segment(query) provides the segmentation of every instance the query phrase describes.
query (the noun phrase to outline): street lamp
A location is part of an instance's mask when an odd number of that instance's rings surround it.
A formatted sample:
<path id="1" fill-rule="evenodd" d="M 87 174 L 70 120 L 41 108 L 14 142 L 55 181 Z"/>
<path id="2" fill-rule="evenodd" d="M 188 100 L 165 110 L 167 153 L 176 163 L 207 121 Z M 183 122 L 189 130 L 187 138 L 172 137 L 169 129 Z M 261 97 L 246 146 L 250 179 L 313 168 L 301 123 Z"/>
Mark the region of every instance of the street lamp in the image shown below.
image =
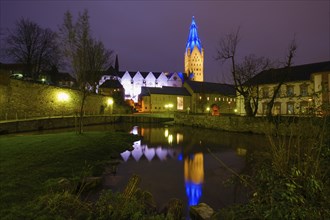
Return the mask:
<path id="1" fill-rule="evenodd" d="M 57 96 L 58 101 L 63 102 L 67 102 L 69 99 L 69 95 L 67 93 L 63 92 L 59 92 Z"/>
<path id="2" fill-rule="evenodd" d="M 113 112 L 113 104 L 114 102 L 112 98 L 109 98 L 107 101 L 107 103 L 110 108 L 110 114 L 114 113 Z"/>
<path id="3" fill-rule="evenodd" d="M 69 97 L 68 93 L 62 91 L 58 93 L 57 96 L 58 101 L 63 104 L 59 104 L 64 106 L 60 106 L 62 110 L 61 113 L 62 111 L 62 118 L 64 114 L 65 104 L 65 103 L 69 101 L 70 97 Z"/>
<path id="4" fill-rule="evenodd" d="M 209 115 L 210 112 L 210 107 L 207 107 L 206 110 Z"/>

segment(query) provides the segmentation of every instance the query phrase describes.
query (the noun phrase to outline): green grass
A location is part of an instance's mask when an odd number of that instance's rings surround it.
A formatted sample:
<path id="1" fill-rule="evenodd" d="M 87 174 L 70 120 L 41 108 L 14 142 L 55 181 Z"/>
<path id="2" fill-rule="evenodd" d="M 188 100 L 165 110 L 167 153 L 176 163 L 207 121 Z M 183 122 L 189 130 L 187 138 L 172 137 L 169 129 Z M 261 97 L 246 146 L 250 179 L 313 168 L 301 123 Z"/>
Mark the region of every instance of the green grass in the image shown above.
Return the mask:
<path id="1" fill-rule="evenodd" d="M 43 134 L 45 135 L 7 136 L 0 137 L 0 217 L 14 217 L 17 210 L 24 210 L 30 202 L 47 191 L 45 184 L 47 180 L 61 177 L 70 178 L 80 175 L 87 166 L 92 166 L 92 175 L 101 175 L 103 166 L 100 166 L 111 159 L 111 157 L 118 156 L 120 152 L 131 147 L 133 142 L 137 138 L 125 133 L 95 132 L 90 132 L 79 135 L 73 133 Z"/>

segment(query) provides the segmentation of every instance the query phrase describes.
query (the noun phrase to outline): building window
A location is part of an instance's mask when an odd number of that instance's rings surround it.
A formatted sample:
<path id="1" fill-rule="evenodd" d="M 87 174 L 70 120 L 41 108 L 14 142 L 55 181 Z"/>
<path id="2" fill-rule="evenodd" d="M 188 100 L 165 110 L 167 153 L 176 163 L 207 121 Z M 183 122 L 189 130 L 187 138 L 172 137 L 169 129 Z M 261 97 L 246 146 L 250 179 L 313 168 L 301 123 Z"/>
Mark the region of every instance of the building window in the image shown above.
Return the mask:
<path id="1" fill-rule="evenodd" d="M 183 110 L 183 97 L 177 97 L 177 110 Z"/>
<path id="2" fill-rule="evenodd" d="M 294 87 L 290 85 L 291 86 L 287 86 L 287 96 L 292 97 L 290 96 L 294 96 Z"/>
<path id="3" fill-rule="evenodd" d="M 207 97 L 207 101 L 209 101 L 209 97 Z"/>
<path id="4" fill-rule="evenodd" d="M 287 114 L 290 114 L 288 115 L 294 114 L 294 103 L 290 102 L 288 103 L 287 104 Z"/>
<path id="5" fill-rule="evenodd" d="M 200 101 L 202 98 L 202 96 L 199 96 Z"/>
<path id="6" fill-rule="evenodd" d="M 308 102 L 306 101 L 302 101 L 300 104 L 300 113 L 303 114 L 308 114 Z"/>
<path id="7" fill-rule="evenodd" d="M 262 94 L 263 98 L 268 98 L 269 96 L 269 88 L 267 87 L 263 88 L 262 89 Z"/>
<path id="8" fill-rule="evenodd" d="M 267 103 L 262 103 L 262 114 L 265 115 L 267 114 Z"/>
<path id="9" fill-rule="evenodd" d="M 214 100 L 217 101 L 217 97 L 215 97 Z"/>
<path id="10" fill-rule="evenodd" d="M 281 113 L 281 103 L 277 102 L 278 103 L 274 103 L 273 112 L 274 115 L 280 115 Z"/>
<path id="11" fill-rule="evenodd" d="M 276 98 L 279 98 L 281 95 L 281 89 L 279 89 L 276 95 Z M 276 85 L 273 89 L 273 95 L 276 91 L 277 87 Z"/>
<path id="12" fill-rule="evenodd" d="M 307 96 L 308 94 L 308 86 L 305 84 L 304 84 L 300 86 L 300 95 L 303 96 Z"/>

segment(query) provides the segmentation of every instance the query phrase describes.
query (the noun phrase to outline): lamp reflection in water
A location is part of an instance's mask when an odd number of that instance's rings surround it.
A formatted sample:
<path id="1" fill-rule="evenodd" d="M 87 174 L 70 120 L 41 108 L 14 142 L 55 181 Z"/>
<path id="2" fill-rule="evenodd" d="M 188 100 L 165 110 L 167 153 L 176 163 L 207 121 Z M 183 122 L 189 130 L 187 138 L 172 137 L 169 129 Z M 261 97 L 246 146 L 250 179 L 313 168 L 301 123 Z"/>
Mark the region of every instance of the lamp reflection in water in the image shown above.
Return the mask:
<path id="1" fill-rule="evenodd" d="M 200 198 L 202 195 L 202 186 L 204 179 L 204 168 L 203 157 L 203 153 L 197 153 L 192 156 L 188 157 L 185 158 L 184 163 L 184 171 L 185 183 L 186 193 L 188 198 L 189 204 L 189 206 L 197 205 L 199 202 Z"/>

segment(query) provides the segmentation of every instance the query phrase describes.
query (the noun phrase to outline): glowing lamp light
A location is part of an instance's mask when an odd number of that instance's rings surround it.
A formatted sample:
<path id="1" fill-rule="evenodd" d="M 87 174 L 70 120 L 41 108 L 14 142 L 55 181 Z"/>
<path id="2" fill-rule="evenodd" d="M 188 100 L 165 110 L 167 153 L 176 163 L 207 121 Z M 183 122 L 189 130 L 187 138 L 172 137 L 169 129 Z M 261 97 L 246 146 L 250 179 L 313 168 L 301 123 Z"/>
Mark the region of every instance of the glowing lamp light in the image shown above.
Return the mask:
<path id="1" fill-rule="evenodd" d="M 210 108 L 208 107 L 205 109 L 208 111 L 210 111 Z"/>
<path id="2" fill-rule="evenodd" d="M 112 98 L 109 98 L 107 101 L 108 106 L 109 105 L 113 105 L 114 102 Z"/>
<path id="3" fill-rule="evenodd" d="M 69 99 L 69 95 L 68 94 L 64 92 L 59 92 L 61 93 L 58 93 L 57 97 L 60 102 L 67 102 Z"/>
<path id="4" fill-rule="evenodd" d="M 238 110 L 236 109 L 234 109 L 235 114 Z"/>

